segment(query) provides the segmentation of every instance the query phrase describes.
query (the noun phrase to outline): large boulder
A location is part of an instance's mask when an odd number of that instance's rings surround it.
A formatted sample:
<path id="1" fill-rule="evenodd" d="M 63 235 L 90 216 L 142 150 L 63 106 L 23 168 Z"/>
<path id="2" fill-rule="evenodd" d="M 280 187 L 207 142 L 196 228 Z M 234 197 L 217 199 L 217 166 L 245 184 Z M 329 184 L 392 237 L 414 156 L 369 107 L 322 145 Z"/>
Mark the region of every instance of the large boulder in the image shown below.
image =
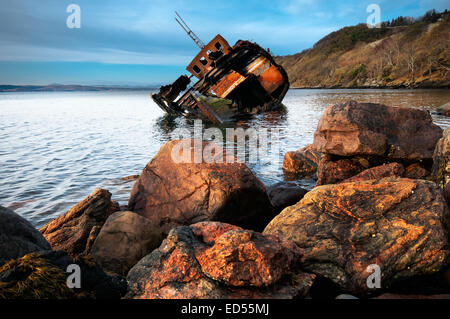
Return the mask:
<path id="1" fill-rule="evenodd" d="M 83 299 L 87 298 L 106 299 L 120 299 L 126 292 L 126 280 L 117 276 L 110 276 L 104 273 L 102 269 L 89 258 L 85 256 L 73 259 L 63 251 L 45 251 L 37 253 L 30 253 L 18 259 L 11 260 L 0 268 L 0 299 L 69 299 L 76 298 Z M 69 276 L 75 276 L 75 271 L 79 271 L 79 287 L 69 287 L 68 282 L 74 283 Z M 79 267 L 78 269 L 72 268 L 74 265 Z"/>
<path id="2" fill-rule="evenodd" d="M 450 128 L 447 128 L 444 132 L 443 136 L 436 145 L 433 156 L 433 165 L 432 170 L 431 177 L 439 186 L 444 187 L 450 180 Z"/>
<path id="3" fill-rule="evenodd" d="M 51 249 L 50 245 L 42 235 L 26 220 L 17 214 L 7 208 L 0 206 L 0 266 L 9 260 L 19 258 L 29 253 Z"/>
<path id="4" fill-rule="evenodd" d="M 442 129 L 433 123 L 430 114 L 424 110 L 409 108 L 402 108 L 370 103 L 360 103 L 352 101 L 343 104 L 328 107 L 321 118 L 314 136 L 313 146 L 315 150 L 324 153 L 343 156 L 365 155 L 383 157 L 390 160 L 418 161 L 432 158 L 435 145 L 442 135 Z"/>
<path id="5" fill-rule="evenodd" d="M 159 248 L 139 261 L 129 272 L 127 278 L 129 284 L 127 298 L 171 299 L 176 298 L 188 299 L 197 298 L 205 299 L 226 298 L 285 298 L 304 297 L 312 285 L 315 275 L 300 272 L 297 267 L 302 259 L 302 251 L 291 242 L 279 240 L 276 236 L 264 235 L 227 224 L 215 222 L 203 222 L 187 226 L 183 226 L 172 229 Z"/>
<path id="6" fill-rule="evenodd" d="M 437 272 L 448 263 L 449 250 L 447 234 L 449 223 L 449 211 L 441 191 L 433 182 L 400 178 L 387 178 L 379 180 L 373 180 L 321 186 L 312 190 L 297 204 L 287 208 L 274 218 L 264 230 L 264 234 L 272 234 L 287 240 L 292 240 L 304 251 L 305 259 L 302 268 L 330 279 L 346 291 L 357 294 L 366 294 L 369 289 L 366 283 L 368 277 L 372 272 L 366 271 L 369 265 L 375 264 L 380 267 L 382 288 L 386 288 L 398 280 Z"/>
<path id="7" fill-rule="evenodd" d="M 90 252 L 94 260 L 104 269 L 122 275 L 126 275 L 131 267 L 133 266 L 143 257 L 159 246 L 163 238 L 159 225 L 155 225 L 148 219 L 130 211 L 115 212 L 107 219 L 95 241 Z"/>
<path id="8" fill-rule="evenodd" d="M 296 184 L 295 182 L 279 182 L 267 188 L 267 192 L 272 205 L 277 213 L 278 213 L 283 209 L 296 203 L 303 198 L 303 196 L 309 191 Z"/>
<path id="9" fill-rule="evenodd" d="M 119 210 L 118 204 L 111 200 L 111 195 L 109 191 L 102 189 L 96 189 L 93 193 L 72 208 L 64 214 L 48 223 L 39 230 L 48 241 L 54 250 L 63 250 L 73 257 L 80 255 L 88 254 L 91 248 L 93 243 L 106 219 L 114 212 Z"/>
<path id="10" fill-rule="evenodd" d="M 284 173 L 288 175 L 293 175 L 305 177 L 312 175 L 316 172 L 318 165 L 320 160 L 321 154 L 313 149 L 312 145 L 308 145 L 298 150 L 287 152 L 284 157 L 283 164 L 282 168 Z"/>
<path id="11" fill-rule="evenodd" d="M 154 224 L 159 225 L 166 235 L 172 228 L 183 225 L 187 225 L 206 220 L 220 221 L 255 230 L 262 230 L 272 217 L 272 208 L 264 186 L 255 176 L 247 166 L 225 152 L 219 147 L 211 143 L 193 140 L 179 140 L 166 143 L 146 166 L 133 186 L 129 200 L 128 209 L 150 219 Z M 197 161 L 196 156 L 209 153 L 215 153 L 207 162 L 204 158 Z M 180 156 L 180 160 L 174 160 L 173 156 Z"/>

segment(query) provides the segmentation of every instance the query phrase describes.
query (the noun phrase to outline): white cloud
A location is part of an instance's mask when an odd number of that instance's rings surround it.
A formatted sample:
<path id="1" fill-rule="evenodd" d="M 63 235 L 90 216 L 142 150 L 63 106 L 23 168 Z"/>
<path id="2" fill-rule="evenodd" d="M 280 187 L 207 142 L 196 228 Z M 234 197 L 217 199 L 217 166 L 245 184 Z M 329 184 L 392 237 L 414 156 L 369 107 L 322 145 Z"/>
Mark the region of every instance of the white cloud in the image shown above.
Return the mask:
<path id="1" fill-rule="evenodd" d="M 54 48 L 24 45 L 4 44 L 0 44 L 0 61 L 12 61 L 21 62 L 25 61 L 32 62 L 94 62 L 118 64 L 132 64 L 155 65 L 185 65 L 190 61 L 192 57 L 182 55 L 172 54 L 147 53 L 135 52 L 104 48 L 106 49 L 99 49 L 90 52 L 86 51 L 70 50 Z M 16 54 L 21 51 L 20 55 Z"/>

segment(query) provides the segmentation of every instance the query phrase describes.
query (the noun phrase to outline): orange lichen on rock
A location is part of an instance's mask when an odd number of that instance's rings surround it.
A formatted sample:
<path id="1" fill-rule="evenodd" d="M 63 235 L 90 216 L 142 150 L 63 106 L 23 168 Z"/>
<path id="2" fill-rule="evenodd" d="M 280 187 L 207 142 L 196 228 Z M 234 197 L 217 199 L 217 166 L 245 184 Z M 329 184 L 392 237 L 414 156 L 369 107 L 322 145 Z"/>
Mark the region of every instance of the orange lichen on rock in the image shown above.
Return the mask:
<path id="1" fill-rule="evenodd" d="M 400 178 L 386 178 L 379 180 L 372 180 L 329 185 L 317 187 L 310 192 L 298 203 L 282 211 L 266 228 L 263 234 L 274 234 L 280 238 L 293 240 L 303 251 L 305 260 L 302 268 L 317 274 L 327 277 L 346 290 L 360 295 L 369 291 L 365 281 L 371 273 L 364 270 L 371 264 L 379 264 L 382 274 L 382 283 L 385 287 L 401 278 L 408 278 L 416 275 L 431 274 L 445 267 L 450 253 L 448 243 L 447 233 L 449 225 L 449 210 L 441 191 L 433 182 Z"/>
<path id="2" fill-rule="evenodd" d="M 172 229 L 160 247 L 145 257 L 132 268 L 127 277 L 129 284 L 128 298 L 285 298 L 304 297 L 312 285 L 315 275 L 299 272 L 298 265 L 302 260 L 302 252 L 293 242 L 279 240 L 276 236 L 262 234 L 227 224 L 215 222 L 202 222 L 189 226 L 183 226 Z"/>

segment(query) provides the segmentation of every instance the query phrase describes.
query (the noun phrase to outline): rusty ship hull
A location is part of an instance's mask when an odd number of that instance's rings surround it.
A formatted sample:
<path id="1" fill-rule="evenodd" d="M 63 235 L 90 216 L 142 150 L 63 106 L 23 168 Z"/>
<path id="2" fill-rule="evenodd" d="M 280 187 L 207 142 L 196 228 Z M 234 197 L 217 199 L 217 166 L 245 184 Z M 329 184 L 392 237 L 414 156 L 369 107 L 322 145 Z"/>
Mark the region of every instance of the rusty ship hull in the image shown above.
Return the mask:
<path id="1" fill-rule="evenodd" d="M 173 84 L 161 87 L 159 92 L 151 96 L 157 105 L 166 112 L 171 114 L 204 119 L 216 123 L 223 122 L 225 118 L 231 115 L 252 114 L 273 110 L 281 107 L 281 103 L 289 88 L 289 82 L 287 74 L 283 68 L 275 62 L 271 54 L 256 43 L 240 40 L 231 48 L 226 40 L 219 34 L 206 45 L 201 46 L 201 50 L 186 69 L 192 76 L 181 75 Z M 209 103 L 210 99 L 222 100 L 222 103 Z M 197 78 L 196 82 L 188 88 L 192 78 Z"/>

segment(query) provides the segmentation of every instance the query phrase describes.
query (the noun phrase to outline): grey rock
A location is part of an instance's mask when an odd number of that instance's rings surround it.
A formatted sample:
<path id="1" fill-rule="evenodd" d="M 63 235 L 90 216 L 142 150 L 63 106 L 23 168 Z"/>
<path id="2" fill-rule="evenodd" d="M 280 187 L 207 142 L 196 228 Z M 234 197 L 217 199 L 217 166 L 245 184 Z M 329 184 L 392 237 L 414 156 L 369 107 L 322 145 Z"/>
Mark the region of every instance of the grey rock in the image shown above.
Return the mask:
<path id="1" fill-rule="evenodd" d="M 19 258 L 29 253 L 44 250 L 50 250 L 51 248 L 49 244 L 39 231 L 32 226 L 29 222 L 11 210 L 4 207 L 0 206 L 0 266 L 9 261 L 9 260 Z"/>
<path id="2" fill-rule="evenodd" d="M 128 211 L 118 212 L 111 215 L 106 221 L 96 239 L 91 250 L 91 254 L 95 261 L 105 270 L 114 272 L 121 275 L 126 275 L 129 269 L 135 265 L 140 259 L 158 247 L 163 238 L 162 230 L 158 225 L 154 225 L 150 220 L 135 213 Z"/>

